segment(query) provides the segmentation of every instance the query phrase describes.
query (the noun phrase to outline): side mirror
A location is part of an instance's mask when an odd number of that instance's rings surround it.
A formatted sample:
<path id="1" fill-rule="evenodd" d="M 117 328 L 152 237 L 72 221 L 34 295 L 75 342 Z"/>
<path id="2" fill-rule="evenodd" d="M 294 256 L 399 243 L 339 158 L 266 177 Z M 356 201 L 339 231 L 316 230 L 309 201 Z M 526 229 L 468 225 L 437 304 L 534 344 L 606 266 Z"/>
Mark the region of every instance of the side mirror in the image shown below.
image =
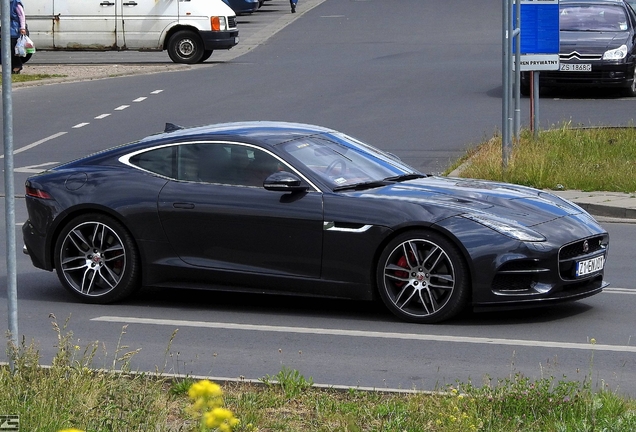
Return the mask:
<path id="1" fill-rule="evenodd" d="M 302 185 L 301 179 L 297 175 L 284 171 L 283 171 L 272 174 L 266 178 L 263 184 L 265 190 L 281 192 L 305 192 L 309 187 Z"/>

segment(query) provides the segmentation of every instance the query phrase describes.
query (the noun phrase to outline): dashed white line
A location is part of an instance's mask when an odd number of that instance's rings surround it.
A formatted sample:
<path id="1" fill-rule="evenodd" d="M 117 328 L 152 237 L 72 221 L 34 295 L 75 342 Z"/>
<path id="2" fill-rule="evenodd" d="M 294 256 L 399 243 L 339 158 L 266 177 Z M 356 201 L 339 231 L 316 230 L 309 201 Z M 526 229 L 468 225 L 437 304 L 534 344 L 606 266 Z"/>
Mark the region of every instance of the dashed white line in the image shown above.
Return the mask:
<path id="1" fill-rule="evenodd" d="M 102 114 L 95 117 L 95 119 L 102 119 L 107 117 L 111 115 L 111 113 L 104 113 L 106 114 Z"/>
<path id="2" fill-rule="evenodd" d="M 149 93 L 151 94 L 158 94 L 164 91 L 160 89 L 158 90 L 156 90 Z"/>
<path id="3" fill-rule="evenodd" d="M 122 105 L 114 109 L 116 111 L 121 111 L 129 107 L 129 105 Z"/>
<path id="4" fill-rule="evenodd" d="M 20 153 L 30 149 L 48 141 L 54 139 L 67 133 L 68 132 L 60 132 L 47 137 L 33 143 L 20 148 L 21 149 L 14 150 L 14 154 Z M 0 155 L 0 158 L 4 158 L 4 155 Z"/>
<path id="5" fill-rule="evenodd" d="M 340 336 L 387 339 L 463 343 L 491 345 L 537 347 L 594 351 L 628 352 L 636 354 L 636 346 L 608 345 L 600 344 L 556 342 L 536 340 L 530 340 L 456 336 L 391 332 L 383 332 L 339 329 L 280 326 L 198 321 L 141 318 L 132 317 L 103 316 L 90 319 L 94 321 L 135 324 L 143 324 L 169 326 L 224 329 L 229 330 L 239 330 L 269 332 Z"/>
<path id="6" fill-rule="evenodd" d="M 80 123 L 74 126 L 71 127 L 74 129 L 75 129 L 83 127 L 91 123 L 84 122 L 82 123 Z"/>
<path id="7" fill-rule="evenodd" d="M 140 102 L 148 98 L 146 97 L 140 97 L 138 98 L 133 100 L 133 102 Z"/>

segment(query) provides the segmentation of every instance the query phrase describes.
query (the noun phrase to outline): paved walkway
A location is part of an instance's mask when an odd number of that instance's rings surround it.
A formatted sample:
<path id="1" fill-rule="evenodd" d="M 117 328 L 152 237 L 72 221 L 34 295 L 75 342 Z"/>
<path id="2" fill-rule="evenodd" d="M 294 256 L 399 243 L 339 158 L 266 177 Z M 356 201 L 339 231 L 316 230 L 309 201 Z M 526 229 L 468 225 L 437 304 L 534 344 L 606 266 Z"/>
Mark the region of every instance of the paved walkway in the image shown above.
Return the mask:
<path id="1" fill-rule="evenodd" d="M 568 190 L 564 191 L 552 191 L 552 192 L 577 204 L 593 215 L 602 217 L 624 219 L 625 222 L 636 223 L 636 193 L 631 194 L 615 192 L 586 192 L 575 190 Z"/>

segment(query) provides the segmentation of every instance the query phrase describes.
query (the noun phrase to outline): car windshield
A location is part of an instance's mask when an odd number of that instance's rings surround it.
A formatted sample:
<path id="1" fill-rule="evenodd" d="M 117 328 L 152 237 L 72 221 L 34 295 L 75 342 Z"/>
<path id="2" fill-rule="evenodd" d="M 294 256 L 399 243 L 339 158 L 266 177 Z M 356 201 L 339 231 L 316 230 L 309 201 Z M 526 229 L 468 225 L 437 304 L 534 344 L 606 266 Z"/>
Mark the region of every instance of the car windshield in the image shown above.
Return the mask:
<path id="1" fill-rule="evenodd" d="M 362 184 L 371 184 L 388 179 L 395 181 L 401 178 L 412 178 L 412 175 L 423 176 L 417 171 L 402 162 L 396 157 L 346 135 L 337 133 L 331 133 L 306 137 L 282 144 L 281 149 L 292 158 L 299 162 L 325 181 L 333 188 L 340 188 Z"/>
<path id="2" fill-rule="evenodd" d="M 582 31 L 617 32 L 625 31 L 628 29 L 627 22 L 627 17 L 623 8 L 615 5 L 602 5 L 598 4 L 584 5 L 580 4 L 578 5 L 561 5 L 559 22 L 561 31 Z"/>

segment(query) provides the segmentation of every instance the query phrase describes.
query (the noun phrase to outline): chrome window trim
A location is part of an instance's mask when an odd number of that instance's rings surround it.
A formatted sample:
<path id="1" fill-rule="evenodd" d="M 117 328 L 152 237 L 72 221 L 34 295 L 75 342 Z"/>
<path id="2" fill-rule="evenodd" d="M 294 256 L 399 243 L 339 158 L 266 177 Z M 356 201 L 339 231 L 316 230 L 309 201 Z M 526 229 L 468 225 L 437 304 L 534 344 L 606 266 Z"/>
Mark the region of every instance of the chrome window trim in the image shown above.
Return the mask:
<path id="1" fill-rule="evenodd" d="M 239 187 L 250 187 L 254 188 L 256 186 L 227 184 L 221 183 L 199 182 L 195 182 L 168 177 L 158 173 L 144 169 L 131 163 L 130 159 L 136 155 L 150 151 L 168 147 L 177 146 L 199 144 L 225 144 L 238 145 L 260 150 L 265 152 L 275 158 L 286 166 L 290 167 L 294 174 L 298 175 L 301 179 L 308 183 L 314 190 L 309 192 L 323 192 L 314 183 L 289 163 L 267 149 L 256 145 L 246 143 L 230 141 L 210 141 L 206 140 L 202 141 L 191 141 L 174 143 L 170 143 L 149 147 L 132 152 L 122 156 L 117 161 L 132 168 L 158 176 L 169 180 L 185 182 L 230 186 Z"/>

